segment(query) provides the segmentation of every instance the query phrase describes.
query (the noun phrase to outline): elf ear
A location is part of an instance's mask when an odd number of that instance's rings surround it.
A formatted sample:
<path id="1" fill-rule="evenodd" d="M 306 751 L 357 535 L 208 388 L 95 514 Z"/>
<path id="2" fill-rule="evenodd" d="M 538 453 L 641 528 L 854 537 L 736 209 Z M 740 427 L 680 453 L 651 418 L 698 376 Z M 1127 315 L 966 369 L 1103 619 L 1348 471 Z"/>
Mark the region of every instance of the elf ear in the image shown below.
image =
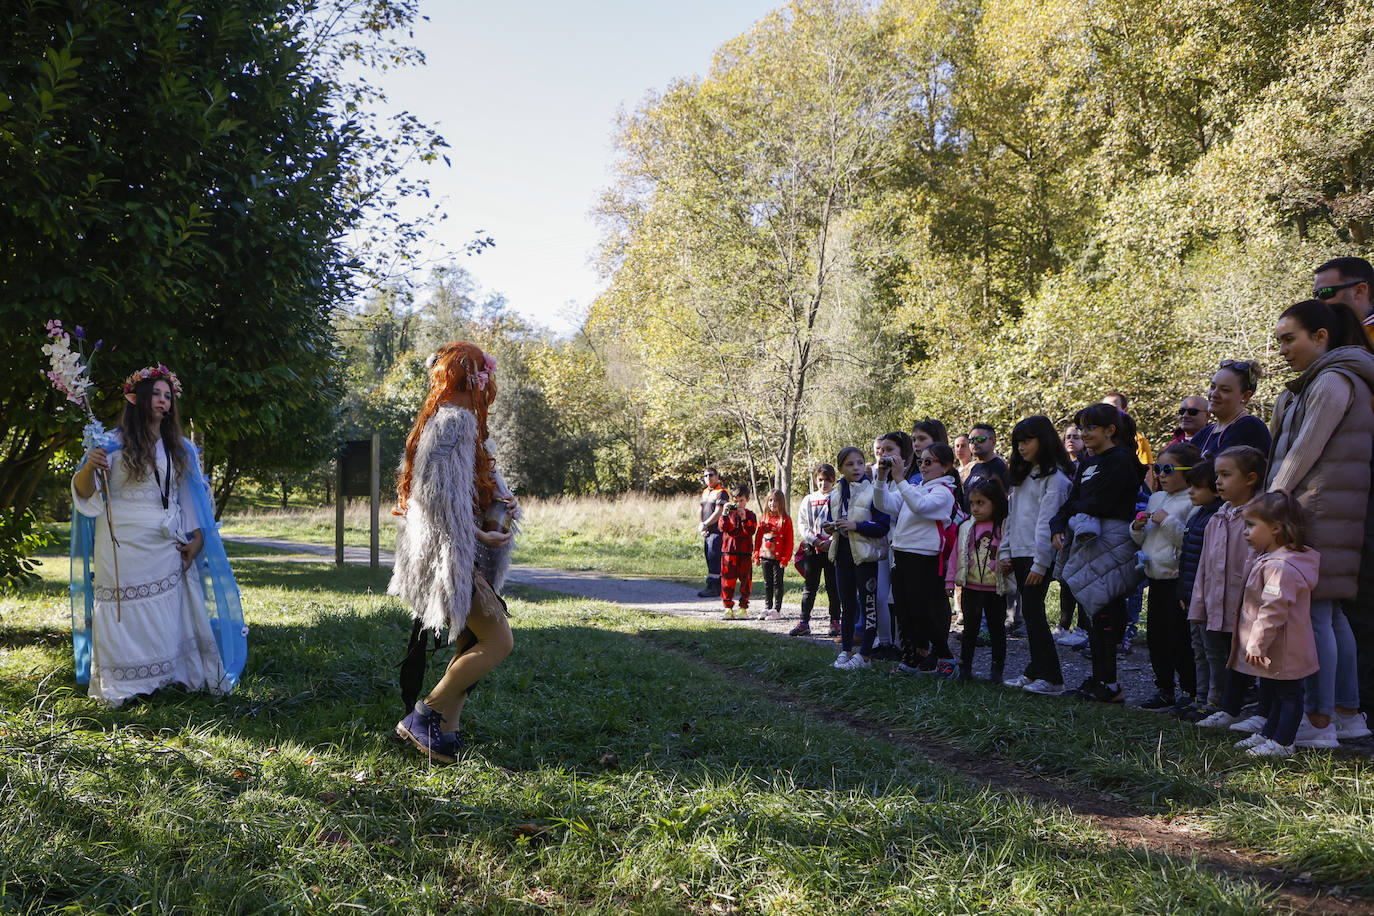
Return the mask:
<path id="1" fill-rule="evenodd" d="M 136 405 L 137 401 L 137 397 L 135 393 L 130 392 L 123 395 L 130 405 Z"/>

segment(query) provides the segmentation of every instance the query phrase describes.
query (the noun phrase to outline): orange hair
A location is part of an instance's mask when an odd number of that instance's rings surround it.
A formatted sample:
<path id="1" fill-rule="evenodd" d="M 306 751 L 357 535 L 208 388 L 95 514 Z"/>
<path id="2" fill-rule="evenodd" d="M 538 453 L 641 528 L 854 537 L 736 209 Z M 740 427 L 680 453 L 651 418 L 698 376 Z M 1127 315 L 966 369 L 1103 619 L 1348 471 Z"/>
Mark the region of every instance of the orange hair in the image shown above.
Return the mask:
<path id="1" fill-rule="evenodd" d="M 434 356 L 430 372 L 430 389 L 406 442 L 405 458 L 398 482 L 398 502 L 393 514 L 403 515 L 411 492 L 414 457 L 425 425 L 442 404 L 451 403 L 471 409 L 476 416 L 478 428 L 474 463 L 475 511 L 483 511 L 494 499 L 496 483 L 493 457 L 486 450 L 485 443 L 488 437 L 487 410 L 498 392 L 494 376 L 495 361 L 475 345 L 467 342 L 453 342 L 440 347 Z"/>

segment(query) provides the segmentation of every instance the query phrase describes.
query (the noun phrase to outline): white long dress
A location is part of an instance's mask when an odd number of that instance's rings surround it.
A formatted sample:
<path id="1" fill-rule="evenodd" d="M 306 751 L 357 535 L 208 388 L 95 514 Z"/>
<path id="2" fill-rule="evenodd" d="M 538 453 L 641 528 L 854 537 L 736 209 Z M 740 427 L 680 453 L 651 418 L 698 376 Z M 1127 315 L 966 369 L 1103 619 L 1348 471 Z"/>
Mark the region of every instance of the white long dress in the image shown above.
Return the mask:
<path id="1" fill-rule="evenodd" d="M 168 483 L 169 464 L 163 442 L 157 441 L 157 472 L 137 481 L 127 471 L 122 450 L 111 453 L 109 476 L 112 516 L 118 544 L 118 586 L 114 566 L 115 555 L 100 489 L 84 500 L 72 489 L 76 511 L 95 519 L 94 602 L 92 617 L 92 654 L 89 696 L 117 708 L 127 699 L 177 682 L 189 689 L 224 693 L 226 676 L 205 608 L 203 588 L 195 564 L 183 574 L 177 536 L 188 536 L 198 528 L 186 483 L 171 469 Z"/>

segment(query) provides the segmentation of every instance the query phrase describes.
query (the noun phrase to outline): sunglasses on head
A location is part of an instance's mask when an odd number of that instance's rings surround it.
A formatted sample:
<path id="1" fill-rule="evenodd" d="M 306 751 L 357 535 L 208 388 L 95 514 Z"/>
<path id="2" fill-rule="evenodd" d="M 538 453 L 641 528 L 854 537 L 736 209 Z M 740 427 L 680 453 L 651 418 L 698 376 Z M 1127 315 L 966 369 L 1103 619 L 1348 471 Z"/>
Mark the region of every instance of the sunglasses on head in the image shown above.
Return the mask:
<path id="1" fill-rule="evenodd" d="M 1368 281 L 1362 280 L 1357 280 L 1341 284 L 1323 287 L 1314 290 L 1314 296 L 1318 299 L 1325 301 L 1331 299 L 1341 290 L 1353 287 Z"/>
<path id="2" fill-rule="evenodd" d="M 1203 412 L 1201 408 L 1195 408 L 1181 407 L 1178 412 L 1180 416 L 1186 415 L 1189 416 L 1196 416 Z"/>
<path id="3" fill-rule="evenodd" d="M 1176 466 L 1168 463 L 1162 464 L 1155 463 L 1151 465 L 1153 471 L 1157 477 L 1167 476 L 1177 471 L 1181 472 L 1191 470 L 1193 466 Z"/>
<path id="4" fill-rule="evenodd" d="M 969 437 L 969 441 L 973 443 L 981 444 L 985 443 L 989 440 L 989 436 L 983 435 L 973 436 Z"/>

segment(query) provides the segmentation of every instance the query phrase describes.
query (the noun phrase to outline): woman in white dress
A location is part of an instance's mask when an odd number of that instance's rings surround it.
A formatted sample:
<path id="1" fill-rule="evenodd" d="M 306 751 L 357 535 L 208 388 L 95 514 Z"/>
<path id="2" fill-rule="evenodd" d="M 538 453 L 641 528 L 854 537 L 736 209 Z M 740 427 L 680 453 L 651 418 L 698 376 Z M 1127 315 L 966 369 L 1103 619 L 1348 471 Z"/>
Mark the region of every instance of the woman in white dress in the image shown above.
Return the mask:
<path id="1" fill-rule="evenodd" d="M 86 621 L 78 620 L 75 581 L 73 591 L 74 631 L 78 681 L 83 680 L 83 666 L 89 666 L 89 696 L 115 708 L 133 696 L 148 694 L 172 683 L 220 694 L 232 688 L 242 667 L 242 621 L 207 611 L 207 593 L 216 610 L 238 612 L 237 590 L 225 562 L 217 577 L 227 578 L 234 594 L 225 596 L 219 582 L 207 589 L 211 567 L 200 559 L 208 526 L 220 559 L 223 553 L 211 519 L 203 519 L 206 496 L 196 450 L 182 435 L 176 404 L 181 382 L 163 365 L 137 371 L 125 385 L 126 405 L 113 447 L 91 449 L 71 482 L 75 512 L 94 522 L 93 577 L 87 580 Z M 239 652 L 228 651 L 232 674 L 226 671 L 224 654 L 229 643 L 237 643 Z M 232 621 L 236 633 L 219 634 Z M 74 573 L 78 548 L 74 537 Z M 83 643 L 89 650 L 83 661 Z"/>

